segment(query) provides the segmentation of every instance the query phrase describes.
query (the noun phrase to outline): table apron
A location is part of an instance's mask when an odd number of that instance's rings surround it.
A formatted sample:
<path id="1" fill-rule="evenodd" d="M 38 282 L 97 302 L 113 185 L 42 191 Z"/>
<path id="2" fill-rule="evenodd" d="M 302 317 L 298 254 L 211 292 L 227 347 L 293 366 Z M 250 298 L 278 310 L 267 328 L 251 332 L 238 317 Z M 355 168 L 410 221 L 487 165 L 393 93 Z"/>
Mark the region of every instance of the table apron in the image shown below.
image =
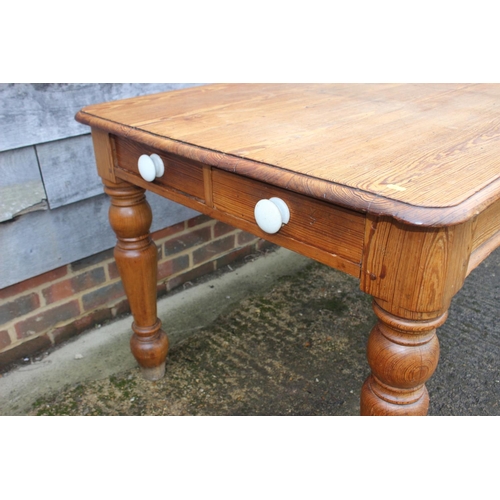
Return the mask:
<path id="1" fill-rule="evenodd" d="M 279 189 L 269 185 L 233 174 L 216 170 L 208 166 L 201 173 L 202 187 L 197 196 L 190 195 L 164 182 L 146 182 L 136 173 L 117 166 L 115 170 L 116 177 L 188 207 L 266 240 L 359 278 L 360 274 L 365 224 L 365 215 Z M 290 207 L 291 215 L 290 222 L 275 234 L 267 234 L 258 227 L 253 217 L 253 207 L 259 199 L 273 197 L 282 197 Z M 234 186 L 230 190 L 223 182 Z"/>

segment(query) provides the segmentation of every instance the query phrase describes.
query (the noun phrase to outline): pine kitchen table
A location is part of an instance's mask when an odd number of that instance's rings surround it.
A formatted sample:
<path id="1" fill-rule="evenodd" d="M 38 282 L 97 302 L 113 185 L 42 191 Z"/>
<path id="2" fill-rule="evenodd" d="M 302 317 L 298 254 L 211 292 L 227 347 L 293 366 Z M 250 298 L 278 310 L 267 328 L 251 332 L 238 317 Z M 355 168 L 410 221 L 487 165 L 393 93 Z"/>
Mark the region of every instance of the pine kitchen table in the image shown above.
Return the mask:
<path id="1" fill-rule="evenodd" d="M 80 111 L 75 119 L 91 127 L 97 167 L 111 201 L 109 218 L 117 237 L 115 256 L 134 318 L 131 349 L 146 378 L 153 380 L 164 376 L 168 342 L 156 313 L 156 248 L 150 237 L 151 211 L 145 197 L 146 189 L 359 278 L 361 289 L 373 297 L 373 307 L 378 320 L 369 337 L 366 354 L 372 371 L 361 390 L 361 413 L 365 415 L 426 415 L 430 401 L 425 384 L 436 368 L 440 352 L 436 329 L 445 322 L 451 299 L 461 287 L 468 274 L 500 244 L 500 84 L 215 84 L 89 106 Z"/>

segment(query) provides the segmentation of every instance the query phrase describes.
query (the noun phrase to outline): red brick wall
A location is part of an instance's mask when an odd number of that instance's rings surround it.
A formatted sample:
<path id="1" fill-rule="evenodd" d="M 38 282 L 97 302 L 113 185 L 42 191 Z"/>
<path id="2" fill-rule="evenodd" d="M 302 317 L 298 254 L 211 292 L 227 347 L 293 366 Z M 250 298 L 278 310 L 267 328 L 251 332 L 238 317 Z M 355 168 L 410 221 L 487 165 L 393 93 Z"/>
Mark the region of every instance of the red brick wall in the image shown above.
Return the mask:
<path id="1" fill-rule="evenodd" d="M 32 357 L 82 332 L 130 311 L 113 256 L 113 249 L 101 253 L 0 290 L 0 371 L 27 357 Z M 252 235 L 202 215 L 156 232 L 152 236 L 158 248 L 158 297 L 163 295 L 188 281 L 221 268 L 234 261 L 258 250 L 266 243 Z"/>

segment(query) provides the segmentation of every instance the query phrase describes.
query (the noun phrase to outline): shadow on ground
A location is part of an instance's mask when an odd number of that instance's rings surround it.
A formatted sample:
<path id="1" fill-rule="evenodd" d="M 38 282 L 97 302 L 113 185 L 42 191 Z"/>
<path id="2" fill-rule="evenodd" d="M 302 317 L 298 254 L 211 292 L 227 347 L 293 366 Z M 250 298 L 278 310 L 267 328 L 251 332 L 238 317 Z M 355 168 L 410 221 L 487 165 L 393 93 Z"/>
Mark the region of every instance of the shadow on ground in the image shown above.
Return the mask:
<path id="1" fill-rule="evenodd" d="M 29 414 L 35 415 L 359 415 L 359 390 L 369 371 L 365 356 L 366 339 L 375 321 L 370 298 L 361 292 L 356 279 L 311 261 L 310 265 L 295 274 L 280 278 L 269 292 L 249 296 L 234 309 L 186 340 L 175 345 L 169 353 L 166 378 L 153 383 L 142 380 L 137 368 L 101 380 L 81 383 L 49 397 L 38 400 Z M 438 331 L 441 348 L 440 365 L 427 385 L 431 396 L 430 415 L 500 415 L 500 331 L 498 307 L 500 295 L 500 250 L 496 250 L 471 276 L 453 301 L 448 321 Z"/>

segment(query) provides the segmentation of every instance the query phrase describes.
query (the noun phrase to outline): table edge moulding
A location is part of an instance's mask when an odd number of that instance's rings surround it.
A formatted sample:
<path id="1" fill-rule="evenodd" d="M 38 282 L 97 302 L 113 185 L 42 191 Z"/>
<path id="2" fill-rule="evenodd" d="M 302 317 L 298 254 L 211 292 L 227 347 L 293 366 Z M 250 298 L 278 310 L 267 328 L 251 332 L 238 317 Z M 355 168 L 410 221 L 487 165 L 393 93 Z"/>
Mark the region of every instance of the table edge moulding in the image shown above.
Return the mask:
<path id="1" fill-rule="evenodd" d="M 362 290 L 373 297 L 373 307 L 378 320 L 369 336 L 367 352 L 371 373 L 361 390 L 362 415 L 425 415 L 430 400 L 425 385 L 437 366 L 439 351 L 436 329 L 445 322 L 451 300 L 468 276 L 500 243 L 500 85 L 460 84 L 217 84 L 88 106 L 75 115 L 77 120 L 91 127 L 97 167 L 111 201 L 109 221 L 117 237 L 115 256 L 134 319 L 131 349 L 147 380 L 163 378 L 169 341 L 156 314 L 156 248 L 150 237 L 151 211 L 145 197 L 146 189 L 358 278 Z"/>

